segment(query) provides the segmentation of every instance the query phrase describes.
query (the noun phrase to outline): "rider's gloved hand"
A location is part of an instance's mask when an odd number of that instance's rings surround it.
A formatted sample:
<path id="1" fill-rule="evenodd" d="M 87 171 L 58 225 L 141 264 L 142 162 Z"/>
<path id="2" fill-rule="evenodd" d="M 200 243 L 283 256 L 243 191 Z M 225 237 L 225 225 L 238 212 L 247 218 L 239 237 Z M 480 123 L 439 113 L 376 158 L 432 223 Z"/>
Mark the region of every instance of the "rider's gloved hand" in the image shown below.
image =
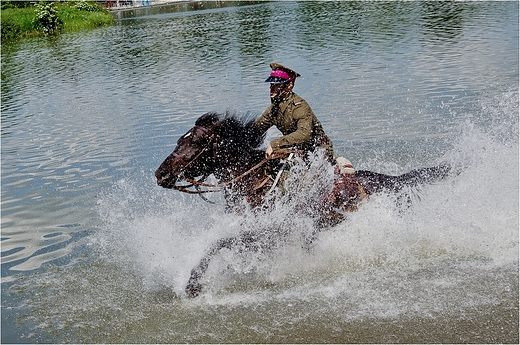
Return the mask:
<path id="1" fill-rule="evenodd" d="M 271 145 L 269 144 L 265 152 L 266 159 L 267 158 L 268 158 L 272 155 L 273 151 L 273 149 Z"/>

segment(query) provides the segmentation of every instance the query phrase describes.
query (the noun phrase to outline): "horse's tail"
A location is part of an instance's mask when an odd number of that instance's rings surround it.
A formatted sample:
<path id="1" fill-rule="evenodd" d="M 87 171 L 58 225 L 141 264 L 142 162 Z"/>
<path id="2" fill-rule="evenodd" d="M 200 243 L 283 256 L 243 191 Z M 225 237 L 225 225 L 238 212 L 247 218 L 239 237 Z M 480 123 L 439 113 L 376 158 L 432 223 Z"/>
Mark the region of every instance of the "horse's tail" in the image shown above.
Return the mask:
<path id="1" fill-rule="evenodd" d="M 407 173 L 396 176 L 382 174 L 364 170 L 356 171 L 355 176 L 368 194 L 371 194 L 383 191 L 399 192 L 404 187 L 416 186 L 422 184 L 434 183 L 447 177 L 451 170 L 451 166 L 446 164 L 432 167 L 415 169 Z"/>

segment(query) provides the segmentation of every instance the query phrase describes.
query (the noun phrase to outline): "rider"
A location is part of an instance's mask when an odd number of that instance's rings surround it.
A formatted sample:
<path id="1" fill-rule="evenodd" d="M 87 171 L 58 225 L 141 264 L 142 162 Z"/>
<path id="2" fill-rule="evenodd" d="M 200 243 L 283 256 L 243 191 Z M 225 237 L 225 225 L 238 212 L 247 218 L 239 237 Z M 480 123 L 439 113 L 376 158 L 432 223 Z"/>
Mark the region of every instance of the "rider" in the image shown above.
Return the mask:
<path id="1" fill-rule="evenodd" d="M 335 185 L 338 190 L 332 203 L 336 206 L 345 208 L 361 197 L 355 175 L 355 170 L 349 160 L 343 157 L 334 157 L 333 143 L 325 133 L 321 124 L 307 102 L 292 91 L 296 77 L 301 76 L 297 72 L 278 63 L 272 62 L 270 66 L 272 70 L 265 82 L 270 82 L 270 90 L 271 104 L 255 122 L 254 127 L 264 133 L 272 126 L 276 126 L 282 133 L 282 137 L 272 140 L 266 150 L 266 157 L 270 156 L 274 150 L 293 147 L 307 152 L 311 152 L 318 148 L 324 149 L 325 156 L 330 163 L 334 165 L 335 177 Z"/>
<path id="2" fill-rule="evenodd" d="M 302 150 L 306 152 L 311 152 L 318 148 L 323 148 L 327 159 L 334 164 L 334 151 L 332 142 L 325 133 L 321 124 L 307 102 L 292 91 L 295 80 L 300 74 L 278 63 L 272 62 L 270 66 L 272 70 L 266 81 L 270 83 L 270 92 L 271 104 L 255 122 L 255 128 L 265 133 L 270 127 L 275 126 L 282 132 L 283 136 L 271 141 L 266 150 L 266 157 L 270 156 L 274 150 L 285 148 L 294 148 Z"/>

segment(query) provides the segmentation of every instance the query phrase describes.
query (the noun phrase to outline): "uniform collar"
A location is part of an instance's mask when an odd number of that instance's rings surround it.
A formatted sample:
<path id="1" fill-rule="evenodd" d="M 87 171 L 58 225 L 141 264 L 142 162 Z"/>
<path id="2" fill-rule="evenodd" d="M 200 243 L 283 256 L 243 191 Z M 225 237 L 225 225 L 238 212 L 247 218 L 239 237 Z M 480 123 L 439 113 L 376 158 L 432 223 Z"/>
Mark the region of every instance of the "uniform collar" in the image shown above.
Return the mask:
<path id="1" fill-rule="evenodd" d="M 285 108 L 294 98 L 295 94 L 294 92 L 291 92 L 288 96 L 281 101 L 278 105 L 281 109 L 281 107 Z"/>

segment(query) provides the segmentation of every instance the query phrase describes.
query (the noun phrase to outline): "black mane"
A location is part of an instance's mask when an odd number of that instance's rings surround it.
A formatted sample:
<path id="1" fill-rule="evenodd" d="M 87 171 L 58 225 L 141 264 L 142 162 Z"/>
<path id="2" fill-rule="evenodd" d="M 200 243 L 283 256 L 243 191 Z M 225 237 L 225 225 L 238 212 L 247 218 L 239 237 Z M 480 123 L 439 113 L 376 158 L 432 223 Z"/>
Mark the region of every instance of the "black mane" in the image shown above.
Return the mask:
<path id="1" fill-rule="evenodd" d="M 214 112 L 205 113 L 195 121 L 195 126 L 199 126 L 212 129 L 213 133 L 217 135 L 221 138 L 229 141 L 234 145 L 243 145 L 254 149 L 259 147 L 264 142 L 265 134 L 255 129 L 253 125 L 255 121 L 255 117 L 250 114 L 241 115 L 241 116 L 227 112 L 223 114 Z"/>

